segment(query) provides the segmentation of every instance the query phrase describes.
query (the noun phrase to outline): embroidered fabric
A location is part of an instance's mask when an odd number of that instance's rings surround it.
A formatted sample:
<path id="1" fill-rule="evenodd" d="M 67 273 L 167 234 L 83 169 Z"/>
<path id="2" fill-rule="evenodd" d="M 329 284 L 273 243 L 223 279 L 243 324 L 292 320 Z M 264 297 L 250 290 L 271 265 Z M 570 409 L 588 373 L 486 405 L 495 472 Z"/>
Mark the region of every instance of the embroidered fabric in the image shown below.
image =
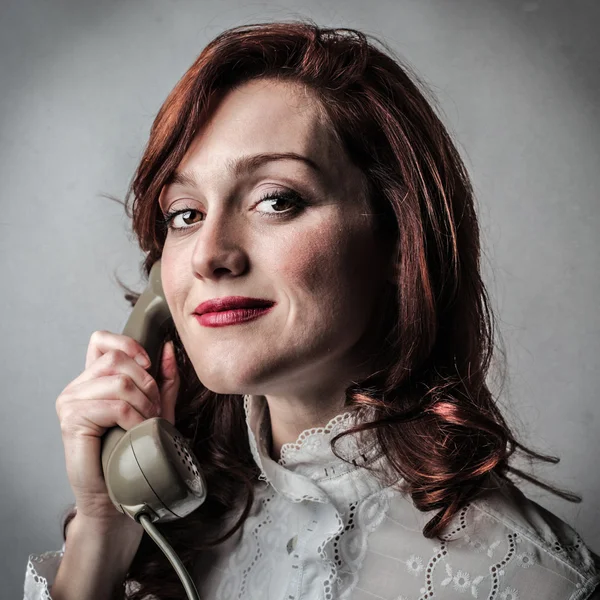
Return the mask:
<path id="1" fill-rule="evenodd" d="M 530 503 L 524 496 L 496 495 L 464 506 L 438 541 L 422 537 L 422 528 L 433 513 L 419 513 L 397 490 L 372 483 L 370 474 L 354 465 L 348 468 L 331 453 L 330 442 L 334 435 L 350 424 L 350 414 L 338 415 L 324 427 L 303 432 L 295 443 L 286 447 L 277 464 L 267 456 L 265 407 L 261 400 L 245 398 L 251 448 L 268 484 L 261 489 L 261 508 L 247 520 L 240 547 L 229 547 L 223 555 L 224 566 L 214 567 L 221 578 L 216 597 L 221 600 L 247 597 L 344 599 L 373 597 L 398 600 L 460 597 L 464 593 L 493 600 L 522 600 L 526 598 L 565 599 L 575 593 L 579 599 L 588 598 L 597 575 L 589 554 L 581 553 L 570 561 L 572 570 L 565 573 L 546 556 L 549 539 L 559 543 L 547 520 L 539 519 L 535 503 Z M 530 527 L 538 521 L 538 537 L 517 525 L 525 516 Z M 296 550 L 289 561 L 277 550 L 289 536 L 286 548 Z M 535 565 L 543 567 L 532 577 L 523 577 L 517 569 L 529 569 Z M 555 521 L 556 529 L 568 537 L 572 529 Z M 298 488 L 314 490 L 313 483 L 318 490 L 314 493 L 297 493 Z M 324 470 L 335 465 L 335 459 L 341 474 Z M 557 573 L 553 580 L 546 571 Z M 484 548 L 485 557 L 479 555 Z"/>
<path id="2" fill-rule="evenodd" d="M 244 403 L 248 424 L 251 449 L 268 485 L 260 490 L 254 503 L 261 509 L 246 520 L 241 545 L 231 552 L 225 572 L 217 591 L 216 599 L 243 598 L 250 591 L 253 597 L 279 597 L 284 587 L 289 597 L 295 597 L 294 588 L 297 584 L 278 579 L 274 553 L 264 550 L 272 547 L 277 539 L 293 534 L 286 545 L 291 572 L 298 572 L 317 586 L 325 600 L 346 597 L 357 584 L 360 565 L 364 556 L 368 537 L 384 517 L 391 493 L 374 478 L 356 480 L 364 483 L 344 489 L 338 485 L 341 479 L 359 469 L 355 458 L 362 452 L 355 436 L 342 437 L 337 447 L 352 463 L 346 466 L 332 453 L 330 442 L 333 437 L 356 422 L 351 413 L 344 413 L 333 418 L 323 427 L 303 431 L 295 442 L 283 446 L 277 463 L 268 457 L 267 444 L 270 428 L 265 398 L 245 396 Z M 294 552 L 301 531 L 308 535 L 303 547 Z M 307 562 L 301 557 L 308 548 L 319 559 Z M 354 502 L 346 507 L 347 493 L 355 496 Z M 266 578 L 272 581 L 267 591 L 263 589 Z M 373 443 L 368 457 L 374 458 Z M 370 459 L 363 453 L 363 462 Z"/>
<path id="3" fill-rule="evenodd" d="M 24 600 L 52 600 L 50 594 L 49 590 L 54 581 L 59 565 L 64 553 L 64 543 L 62 549 L 58 551 L 50 551 L 37 555 L 33 554 L 29 556 L 27 566 L 24 587 Z"/>
<path id="4" fill-rule="evenodd" d="M 325 443 L 329 443 L 331 437 L 347 427 L 344 426 L 350 425 L 352 413 L 348 412 L 334 417 L 323 427 L 308 429 L 301 432 L 296 441 L 283 444 L 280 451 L 280 455 L 279 464 L 284 465 L 292 463 L 295 455 L 297 460 L 298 454 L 305 452 L 309 458 L 314 457 L 320 457 L 323 453 L 319 451 Z M 327 435 L 334 432 L 331 436 Z"/>
<path id="5" fill-rule="evenodd" d="M 323 427 L 306 430 L 300 433 L 295 443 L 283 444 L 278 462 L 273 461 L 269 455 L 270 422 L 267 403 L 264 396 L 254 396 L 246 395 L 244 402 L 251 452 L 261 471 L 260 479 L 269 482 L 277 492 L 293 502 L 301 502 L 307 500 L 318 502 L 329 502 L 339 489 L 338 485 L 327 491 L 327 480 L 333 476 L 339 477 L 357 470 L 361 466 L 369 465 L 370 469 L 382 469 L 384 465 L 383 457 L 377 448 L 373 433 L 369 431 L 344 436 L 337 441 L 336 450 L 346 461 L 341 460 L 334 455 L 331 449 L 331 441 L 335 435 L 366 419 L 368 415 L 364 412 L 355 417 L 352 413 L 348 412 L 335 416 Z M 375 484 L 377 489 L 382 486 Z M 357 485 L 361 483 L 357 478 Z"/>
<path id="6" fill-rule="evenodd" d="M 296 503 L 285 499 L 270 486 L 266 485 L 260 489 L 255 504 L 257 508 L 246 520 L 239 545 L 220 550 L 224 569 L 219 568 L 220 577 L 215 596 L 216 600 L 251 598 L 321 598 L 330 600 L 348 597 L 357 584 L 360 566 L 366 553 L 368 536 L 375 530 L 384 517 L 392 495 L 389 490 L 382 490 L 360 501 L 355 501 L 341 514 L 333 505 L 314 502 Z M 302 583 L 294 579 L 297 575 L 310 584 L 310 592 L 301 591 Z"/>
<path id="7" fill-rule="evenodd" d="M 251 452 L 262 472 L 250 514 L 239 531 L 203 558 L 196 582 L 201 598 L 214 600 L 249 599 L 318 600 L 446 600 L 472 598 L 490 600 L 600 600 L 600 559 L 586 546 L 579 534 L 556 516 L 523 495 L 518 488 L 493 476 L 486 493 L 462 508 L 437 540 L 423 537 L 422 528 L 438 511 L 421 513 L 397 485 L 382 484 L 376 473 L 361 467 L 384 467 L 384 458 L 368 437 L 343 436 L 338 447 L 349 463 L 336 458 L 329 445 L 335 434 L 352 424 L 349 412 L 336 416 L 323 427 L 303 432 L 295 443 L 283 448 L 279 462 L 272 460 L 267 451 L 269 424 L 265 398 L 247 395 L 244 400 Z M 48 600 L 47 589 L 58 567 L 61 552 L 31 555 L 26 576 L 25 600 Z"/>

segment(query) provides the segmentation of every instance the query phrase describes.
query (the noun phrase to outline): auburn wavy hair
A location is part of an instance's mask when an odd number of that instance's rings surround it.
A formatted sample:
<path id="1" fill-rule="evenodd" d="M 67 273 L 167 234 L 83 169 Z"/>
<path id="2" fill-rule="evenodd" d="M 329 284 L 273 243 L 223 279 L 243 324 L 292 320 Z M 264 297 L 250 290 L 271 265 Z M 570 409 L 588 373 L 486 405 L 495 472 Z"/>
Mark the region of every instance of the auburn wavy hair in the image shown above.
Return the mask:
<path id="1" fill-rule="evenodd" d="M 382 301 L 375 370 L 370 376 L 346 389 L 348 411 L 370 406 L 375 418 L 351 430 L 374 429 L 381 447 L 420 511 L 438 511 L 422 530 L 426 538 L 438 536 L 460 509 L 482 491 L 491 472 L 508 481 L 511 473 L 573 502 L 581 502 L 581 497 L 551 486 L 508 464 L 516 449 L 538 460 L 555 463 L 560 459 L 534 452 L 515 439 L 485 381 L 494 349 L 494 317 L 480 271 L 480 240 L 471 182 L 456 147 L 433 107 L 436 103 L 419 77 L 378 38 L 350 28 L 320 28 L 311 20 L 243 25 L 224 31 L 208 44 L 169 94 L 153 122 L 147 146 L 127 192 L 125 207 L 142 250 L 147 253 L 143 266 L 146 274 L 161 255 L 165 237 L 158 200 L 162 188 L 221 97 L 233 88 L 258 77 L 299 83 L 312 91 L 332 133 L 367 179 L 368 195 L 380 234 L 395 239 L 397 280 Z M 198 554 L 228 538 L 242 525 L 254 500 L 253 487 L 260 473 L 250 453 L 242 396 L 216 394 L 199 381 L 174 328 L 172 332 L 181 379 L 175 426 L 187 438 L 203 468 L 208 490 L 207 502 L 185 519 L 158 525 L 191 573 Z M 182 598 L 182 586 L 169 562 L 145 532 L 124 583 L 121 597 L 140 600 L 150 593 L 162 600 Z M 240 500 L 245 508 L 228 532 L 219 528 Z M 133 305 L 140 295 L 128 290 L 126 297 Z M 74 513 L 72 509 L 63 522 L 63 533 Z M 126 592 L 126 582 L 133 582 L 134 593 Z"/>

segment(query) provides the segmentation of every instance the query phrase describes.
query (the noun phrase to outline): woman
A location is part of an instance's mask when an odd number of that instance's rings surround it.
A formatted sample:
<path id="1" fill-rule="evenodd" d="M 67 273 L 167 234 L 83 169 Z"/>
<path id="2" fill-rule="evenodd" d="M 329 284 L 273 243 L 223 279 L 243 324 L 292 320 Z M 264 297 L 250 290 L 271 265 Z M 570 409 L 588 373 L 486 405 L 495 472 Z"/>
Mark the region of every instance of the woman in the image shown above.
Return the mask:
<path id="1" fill-rule="evenodd" d="M 30 557 L 25 598 L 42 599 L 52 583 L 52 598 L 183 598 L 182 586 L 170 564 L 137 523 L 113 509 L 99 470 L 99 437 L 115 423 L 127 430 L 157 413 L 172 422 L 189 441 L 202 466 L 210 496 L 189 517 L 159 526 L 195 579 L 201 598 L 445 599 L 469 597 L 507 600 L 600 598 L 598 560 L 572 528 L 521 493 L 507 476 L 514 473 L 575 502 L 580 498 L 545 485 L 508 464 L 516 449 L 549 463 L 558 460 L 531 451 L 516 440 L 499 411 L 485 381 L 493 349 L 493 320 L 479 270 L 479 235 L 472 190 L 464 165 L 442 124 L 401 62 L 378 50 L 359 31 L 322 29 L 310 22 L 249 25 L 226 31 L 209 44 L 167 98 L 153 125 L 148 144 L 131 186 L 133 227 L 145 253 L 145 273 L 161 257 L 163 286 L 174 320 L 173 342 L 164 347 L 158 383 L 146 371 L 148 356 L 135 340 L 105 331 L 92 334 L 84 372 L 64 389 L 57 401 L 69 477 L 76 499 L 62 552 Z M 246 321 L 196 315 L 202 301 L 244 296 L 269 310 L 238 312 Z"/>

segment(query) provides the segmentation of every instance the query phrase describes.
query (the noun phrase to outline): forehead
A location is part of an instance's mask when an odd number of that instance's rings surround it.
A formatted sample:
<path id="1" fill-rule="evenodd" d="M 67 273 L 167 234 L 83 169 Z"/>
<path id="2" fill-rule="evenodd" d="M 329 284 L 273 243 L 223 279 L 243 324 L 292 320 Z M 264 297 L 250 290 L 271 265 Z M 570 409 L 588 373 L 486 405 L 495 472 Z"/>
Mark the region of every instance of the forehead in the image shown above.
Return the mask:
<path id="1" fill-rule="evenodd" d="M 313 93 L 306 87 L 296 83 L 267 80 L 252 80 L 227 93 L 215 108 L 210 117 L 197 134 L 177 168 L 178 172 L 192 170 L 203 176 L 210 176 L 212 168 L 221 171 L 241 157 L 255 154 L 291 152 L 308 157 L 322 168 L 332 180 L 338 178 L 347 166 L 343 155 Z M 308 168 L 299 161 L 287 163 L 294 168 Z"/>

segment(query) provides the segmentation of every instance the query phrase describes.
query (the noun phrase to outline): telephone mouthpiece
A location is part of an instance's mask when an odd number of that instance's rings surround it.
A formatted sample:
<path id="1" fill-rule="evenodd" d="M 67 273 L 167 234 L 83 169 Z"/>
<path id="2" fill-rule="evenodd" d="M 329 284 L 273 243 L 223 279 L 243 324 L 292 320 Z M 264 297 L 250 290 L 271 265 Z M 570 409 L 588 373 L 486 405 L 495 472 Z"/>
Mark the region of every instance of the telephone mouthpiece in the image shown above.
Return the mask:
<path id="1" fill-rule="evenodd" d="M 184 517 L 198 508 L 206 499 L 206 486 L 196 459 L 186 441 L 169 421 L 155 416 L 126 431 L 119 427 L 108 429 L 103 445 L 102 464 L 106 480 L 111 482 L 108 491 L 112 502 L 119 510 L 135 519 L 141 514 L 147 514 L 153 522 L 165 522 Z"/>

